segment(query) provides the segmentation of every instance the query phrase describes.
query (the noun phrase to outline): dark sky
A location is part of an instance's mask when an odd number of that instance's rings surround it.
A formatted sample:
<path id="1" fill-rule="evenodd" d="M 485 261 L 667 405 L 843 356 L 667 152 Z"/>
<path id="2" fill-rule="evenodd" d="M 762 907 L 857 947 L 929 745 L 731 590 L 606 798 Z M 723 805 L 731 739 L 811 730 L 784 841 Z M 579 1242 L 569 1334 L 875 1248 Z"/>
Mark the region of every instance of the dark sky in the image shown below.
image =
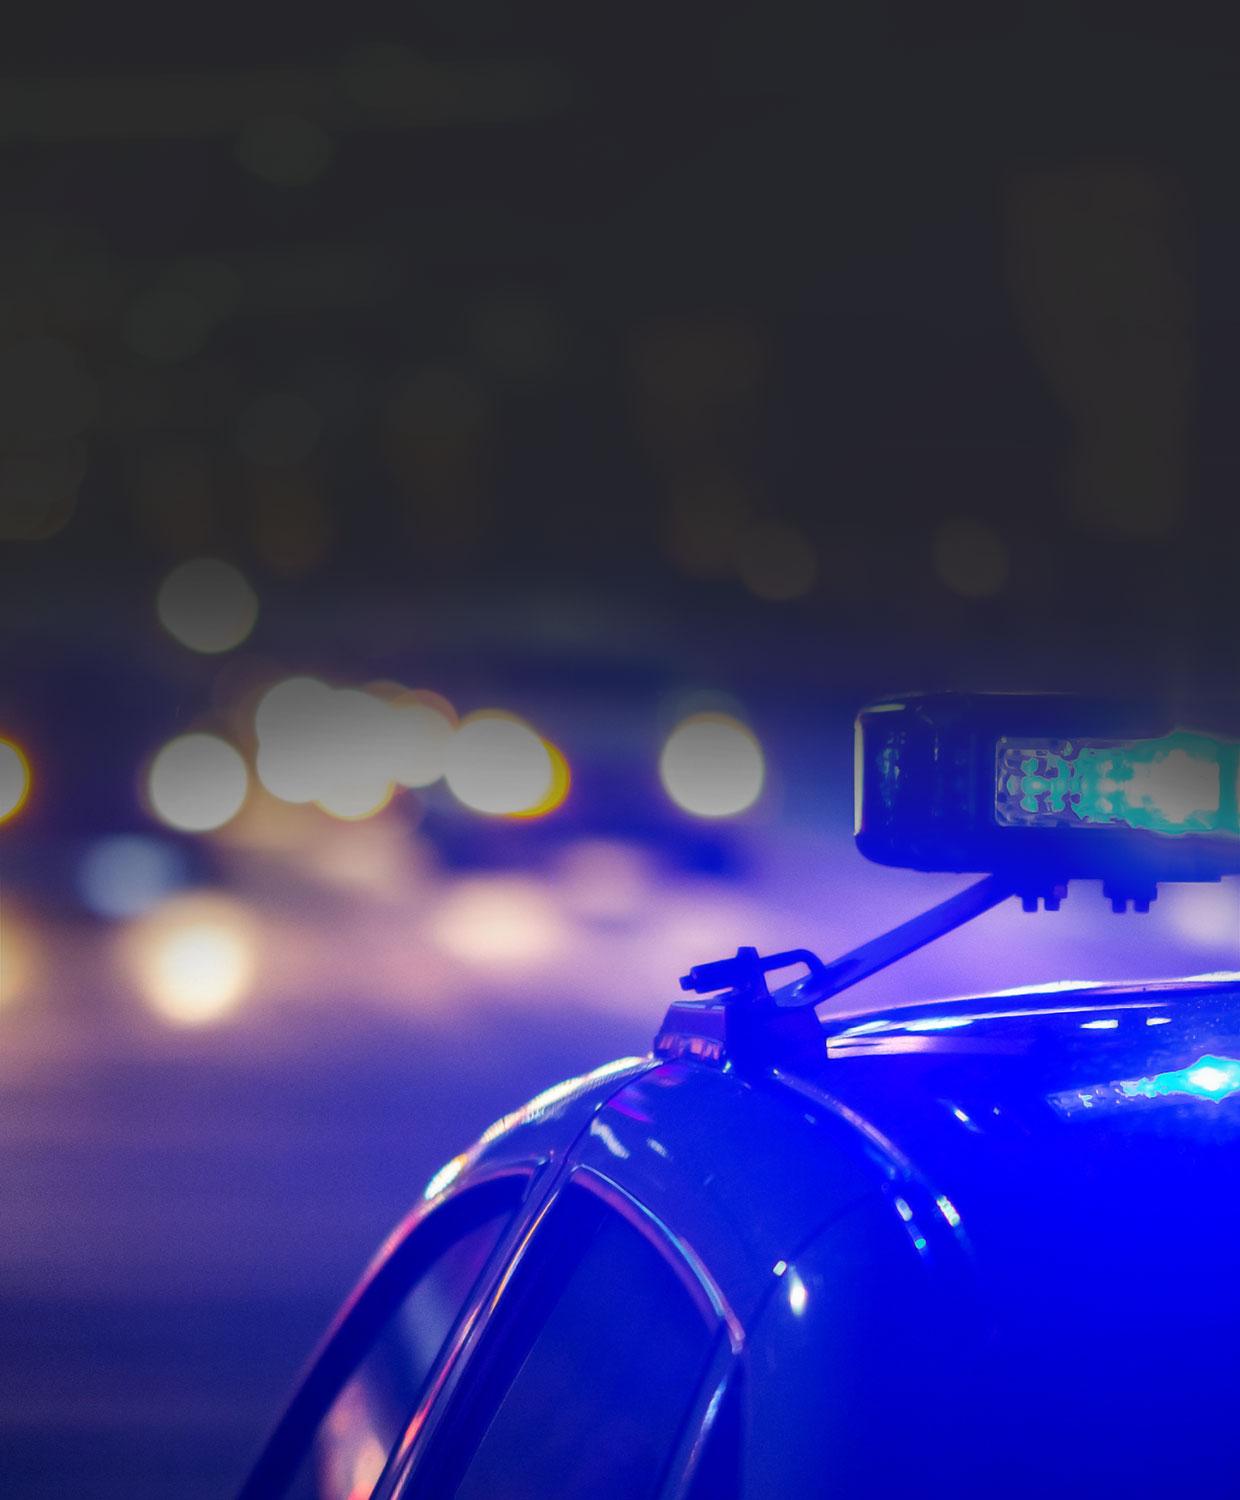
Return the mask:
<path id="1" fill-rule="evenodd" d="M 749 630 L 807 665 L 825 642 L 909 663 L 922 677 L 1155 680 L 1164 688 L 1233 682 L 1240 662 L 1232 594 L 1238 543 L 1235 430 L 1240 59 L 1213 10 L 1143 18 L 1128 7 L 815 6 L 539 7 L 475 0 L 378 12 L 278 10 L 222 21 L 219 12 L 28 14 L 6 49 L 0 107 L 0 517 L 9 627 L 38 655 L 54 600 L 60 640 L 148 628 L 138 609 L 170 564 L 205 551 L 232 557 L 301 629 L 337 636 L 359 601 L 436 597 L 468 614 L 478 600 L 585 599 L 582 609 L 659 614 L 729 638 Z"/>

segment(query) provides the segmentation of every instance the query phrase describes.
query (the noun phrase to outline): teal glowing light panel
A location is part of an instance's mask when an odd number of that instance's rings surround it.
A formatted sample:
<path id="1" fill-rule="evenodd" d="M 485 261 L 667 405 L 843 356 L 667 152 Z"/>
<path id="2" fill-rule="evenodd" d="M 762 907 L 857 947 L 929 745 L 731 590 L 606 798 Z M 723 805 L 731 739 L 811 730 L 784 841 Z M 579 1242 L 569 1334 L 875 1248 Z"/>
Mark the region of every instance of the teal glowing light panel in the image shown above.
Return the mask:
<path id="1" fill-rule="evenodd" d="M 1197 834 L 1240 837 L 1240 743 L 1183 730 L 1162 737 L 1122 742 L 1097 739 L 999 739 L 996 746 L 995 818 L 1000 827 L 1133 828 L 1170 836 Z"/>

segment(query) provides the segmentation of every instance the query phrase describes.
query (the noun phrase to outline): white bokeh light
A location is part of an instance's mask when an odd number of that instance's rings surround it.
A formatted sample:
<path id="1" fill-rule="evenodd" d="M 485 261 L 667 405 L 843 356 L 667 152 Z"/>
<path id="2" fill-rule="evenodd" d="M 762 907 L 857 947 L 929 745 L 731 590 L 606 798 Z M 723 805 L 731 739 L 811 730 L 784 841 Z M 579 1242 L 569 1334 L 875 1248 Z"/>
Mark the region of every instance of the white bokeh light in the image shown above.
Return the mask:
<path id="1" fill-rule="evenodd" d="M 545 802 L 555 786 L 555 764 L 545 742 L 531 727 L 515 717 L 495 712 L 485 712 L 466 717 L 452 738 L 445 775 L 448 786 L 459 801 L 473 810 L 490 815 L 513 815 L 535 809 Z"/>
<path id="2" fill-rule="evenodd" d="M 562 854 L 558 870 L 560 898 L 571 913 L 584 921 L 603 926 L 622 926 L 637 921 L 647 902 L 654 881 L 645 852 L 635 845 L 600 839 L 584 839 L 569 845 Z"/>
<path id="3" fill-rule="evenodd" d="M 322 679 L 301 675 L 287 678 L 275 684 L 264 693 L 255 710 L 255 727 L 260 738 L 295 733 L 302 729 L 318 715 L 320 705 L 332 691 Z"/>
<path id="4" fill-rule="evenodd" d="M 698 817 L 728 817 L 744 812 L 758 799 L 764 785 L 765 766 L 762 748 L 750 728 L 726 714 L 703 713 L 690 716 L 674 729 L 664 745 L 659 764 L 660 778 L 669 796 L 682 809 Z"/>
<path id="5" fill-rule="evenodd" d="M 205 654 L 217 654 L 235 648 L 249 636 L 257 619 L 259 599 L 245 577 L 232 565 L 215 558 L 200 558 L 178 565 L 164 580 L 157 594 L 157 612 L 161 622 L 172 636 L 190 649 Z"/>
<path id="6" fill-rule="evenodd" d="M 405 689 L 395 683 L 376 683 L 367 688 L 333 688 L 314 677 L 292 677 L 271 687 L 260 700 L 254 717 L 258 743 L 255 768 L 262 785 L 277 798 L 294 803 L 311 802 L 340 819 L 366 819 L 387 805 L 397 788 L 423 788 L 444 778 L 457 800 L 473 810 L 495 816 L 538 817 L 555 810 L 568 794 L 571 777 L 565 756 L 517 716 L 497 709 L 479 711 L 458 724 L 452 705 L 435 693 Z"/>
<path id="7" fill-rule="evenodd" d="M 256 709 L 255 725 L 259 740 L 256 768 L 260 781 L 274 796 L 292 803 L 312 802 L 336 817 L 353 820 L 368 817 L 381 810 L 393 794 L 401 728 L 388 702 L 360 689 L 333 689 L 315 678 L 295 677 L 276 685 L 265 694 Z"/>
<path id="8" fill-rule="evenodd" d="M 259 740 L 255 769 L 262 784 L 274 796 L 294 804 L 313 801 L 322 784 L 324 739 L 333 690 L 316 677 L 299 676 L 286 679 L 268 690 L 257 706 L 254 723 Z"/>
<path id="9" fill-rule="evenodd" d="M 222 827 L 240 811 L 248 791 L 248 773 L 244 760 L 233 746 L 217 736 L 193 732 L 170 741 L 155 757 L 148 774 L 147 791 L 152 810 L 166 824 L 184 832 L 204 832 Z"/>
<path id="10" fill-rule="evenodd" d="M 431 785 L 443 776 L 446 768 L 455 726 L 443 711 L 426 701 L 412 699 L 396 701 L 390 705 L 391 770 L 395 780 L 404 787 L 417 788 Z"/>
<path id="11" fill-rule="evenodd" d="M 29 765 L 24 754 L 17 745 L 6 739 L 0 739 L 0 823 L 13 816 L 21 809 L 27 798 L 30 785 Z"/>
<path id="12" fill-rule="evenodd" d="M 137 986 L 147 1004 L 162 1019 L 180 1026 L 203 1026 L 220 1020 L 236 1010 L 252 985 L 256 964 L 254 939 L 244 913 L 233 903 L 218 896 L 187 896 L 171 900 L 140 921 L 129 933 L 130 959 Z"/>
<path id="13" fill-rule="evenodd" d="M 392 796 L 392 721 L 388 704 L 357 688 L 331 692 L 320 724 L 316 758 L 317 778 L 314 800 L 319 807 L 334 816 L 346 819 L 363 819 L 381 810 Z"/>
<path id="14" fill-rule="evenodd" d="M 542 885 L 528 878 L 512 876 L 481 876 L 460 880 L 449 891 L 432 917 L 431 938 L 442 951 L 467 963 L 505 968 L 544 963 L 556 956 L 566 942 L 566 930 L 556 903 Z"/>

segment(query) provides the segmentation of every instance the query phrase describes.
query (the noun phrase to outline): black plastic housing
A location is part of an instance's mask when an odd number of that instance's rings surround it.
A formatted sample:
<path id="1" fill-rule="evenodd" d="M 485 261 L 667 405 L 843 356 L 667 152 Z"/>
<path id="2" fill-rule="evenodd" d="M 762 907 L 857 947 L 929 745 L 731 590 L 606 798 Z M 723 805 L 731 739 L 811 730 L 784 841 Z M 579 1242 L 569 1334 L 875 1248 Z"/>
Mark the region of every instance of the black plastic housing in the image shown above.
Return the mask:
<path id="1" fill-rule="evenodd" d="M 1240 871 L 1240 837 L 1210 833 L 1165 834 L 1123 827 L 1002 827 L 995 817 L 996 744 L 1000 737 L 1113 739 L 1119 741 L 1160 737 L 1184 726 L 1159 706 L 1062 695 L 984 694 L 909 694 L 868 705 L 856 717 L 856 842 L 863 856 L 878 863 L 926 871 L 991 872 L 1010 877 L 1019 889 L 1041 889 L 1075 878 L 1099 879 L 1134 893 L 1163 881 L 1208 881 Z"/>

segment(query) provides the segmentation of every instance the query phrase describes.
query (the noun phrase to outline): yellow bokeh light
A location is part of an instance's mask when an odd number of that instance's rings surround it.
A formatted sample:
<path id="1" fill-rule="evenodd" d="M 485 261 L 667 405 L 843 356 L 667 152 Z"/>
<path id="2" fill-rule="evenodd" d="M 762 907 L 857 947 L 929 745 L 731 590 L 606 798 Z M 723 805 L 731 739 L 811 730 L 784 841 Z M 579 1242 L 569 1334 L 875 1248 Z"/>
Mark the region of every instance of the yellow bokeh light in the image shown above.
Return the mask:
<path id="1" fill-rule="evenodd" d="M 249 636 L 257 619 L 259 599 L 245 577 L 233 566 L 217 558 L 200 558 L 178 565 L 164 580 L 157 594 L 157 611 L 160 621 L 172 636 L 190 649 L 205 654 L 216 654 L 233 649 Z"/>
<path id="2" fill-rule="evenodd" d="M 567 798 L 571 784 L 571 771 L 561 750 L 549 741 L 542 740 L 551 765 L 551 781 L 545 796 L 536 805 L 508 815 L 517 819 L 532 819 L 546 816 L 560 807 Z"/>
<path id="3" fill-rule="evenodd" d="M 240 811 L 248 792 L 248 771 L 242 756 L 230 743 L 216 736 L 199 732 L 177 737 L 163 747 L 152 762 L 147 779 L 147 794 L 153 813 L 166 824 L 183 832 L 204 832 L 224 826 Z"/>
<path id="4" fill-rule="evenodd" d="M 765 780 L 765 763 L 761 746 L 750 728 L 728 715 L 719 713 L 697 713 L 685 719 L 675 728 L 664 745 L 659 764 L 660 778 L 669 796 L 680 808 L 696 816 L 714 818 L 738 815 L 748 809 L 759 797 Z"/>
<path id="5" fill-rule="evenodd" d="M 26 755 L 18 745 L 8 739 L 0 738 L 0 823 L 19 814 L 28 799 L 31 783 L 30 767 Z"/>
<path id="6" fill-rule="evenodd" d="M 239 907 L 222 897 L 193 895 L 171 899 L 138 923 L 127 934 L 131 967 L 141 995 L 159 1018 L 180 1026 L 200 1026 L 214 1023 L 235 1011 L 251 987 L 256 967 L 255 944 L 247 917 Z"/>
<path id="7" fill-rule="evenodd" d="M 447 785 L 460 802 L 475 811 L 495 816 L 529 812 L 540 807 L 555 790 L 556 772 L 554 760 L 547 743 L 526 723 L 512 715 L 493 709 L 467 716 L 451 739 L 445 775 Z"/>

